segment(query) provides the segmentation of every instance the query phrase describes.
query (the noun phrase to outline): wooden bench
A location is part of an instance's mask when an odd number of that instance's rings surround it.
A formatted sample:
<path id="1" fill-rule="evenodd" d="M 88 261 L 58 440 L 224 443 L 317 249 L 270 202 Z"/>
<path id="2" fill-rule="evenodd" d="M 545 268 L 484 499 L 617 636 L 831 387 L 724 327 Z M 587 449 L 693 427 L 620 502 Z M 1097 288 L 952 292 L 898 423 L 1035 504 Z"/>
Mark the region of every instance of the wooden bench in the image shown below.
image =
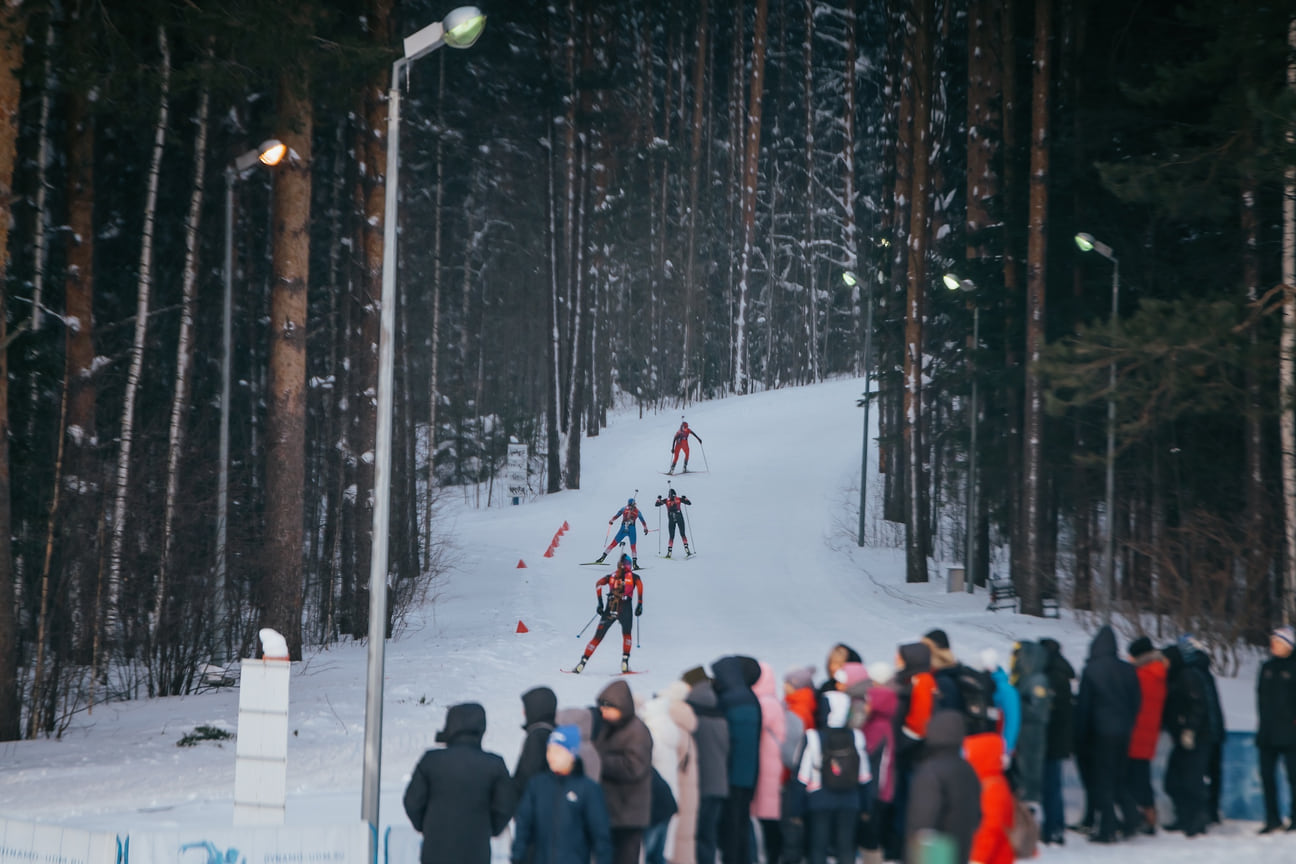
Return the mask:
<path id="1" fill-rule="evenodd" d="M 994 611 L 1004 608 L 1009 608 L 1017 612 L 1018 597 L 1015 586 L 1010 578 L 991 578 L 988 582 L 988 588 L 991 599 L 986 609 Z"/>
<path id="2" fill-rule="evenodd" d="M 1058 599 L 1052 596 L 1045 596 L 1041 598 L 1042 612 L 1043 617 L 1056 619 L 1060 618 L 1060 607 Z"/>

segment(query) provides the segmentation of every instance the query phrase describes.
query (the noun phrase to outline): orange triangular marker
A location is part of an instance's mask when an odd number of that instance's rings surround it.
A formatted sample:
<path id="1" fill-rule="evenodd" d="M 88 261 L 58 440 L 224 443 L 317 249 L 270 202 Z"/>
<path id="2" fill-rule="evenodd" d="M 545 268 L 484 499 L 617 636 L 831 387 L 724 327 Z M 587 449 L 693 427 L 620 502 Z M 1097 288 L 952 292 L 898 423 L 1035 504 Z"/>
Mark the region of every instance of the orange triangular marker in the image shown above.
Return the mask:
<path id="1" fill-rule="evenodd" d="M 525 633 L 529 632 L 529 631 L 525 624 L 519 619 L 515 633 Z"/>
<path id="2" fill-rule="evenodd" d="M 553 558 L 554 549 L 553 545 L 551 545 L 546 551 L 542 557 L 548 558 Z"/>
<path id="3" fill-rule="evenodd" d="M 569 525 L 567 521 L 564 521 L 563 525 L 561 530 L 565 532 L 565 531 L 569 530 Z"/>
<path id="4" fill-rule="evenodd" d="M 520 558 L 515 569 L 523 569 L 527 567 L 526 563 Z"/>

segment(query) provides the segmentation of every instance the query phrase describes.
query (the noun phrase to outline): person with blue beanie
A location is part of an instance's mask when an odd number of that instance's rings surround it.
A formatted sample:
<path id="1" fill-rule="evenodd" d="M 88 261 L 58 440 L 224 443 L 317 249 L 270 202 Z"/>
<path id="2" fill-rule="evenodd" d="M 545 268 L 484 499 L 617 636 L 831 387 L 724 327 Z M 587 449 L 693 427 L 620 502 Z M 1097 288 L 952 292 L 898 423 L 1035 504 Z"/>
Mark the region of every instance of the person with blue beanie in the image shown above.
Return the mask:
<path id="1" fill-rule="evenodd" d="M 546 750 L 547 769 L 533 776 L 528 783 L 516 813 L 514 838 L 510 858 L 514 864 L 613 864 L 609 818 L 603 793 L 598 783 L 586 776 L 579 755 L 582 734 L 576 725 L 559 725 L 550 733 Z"/>

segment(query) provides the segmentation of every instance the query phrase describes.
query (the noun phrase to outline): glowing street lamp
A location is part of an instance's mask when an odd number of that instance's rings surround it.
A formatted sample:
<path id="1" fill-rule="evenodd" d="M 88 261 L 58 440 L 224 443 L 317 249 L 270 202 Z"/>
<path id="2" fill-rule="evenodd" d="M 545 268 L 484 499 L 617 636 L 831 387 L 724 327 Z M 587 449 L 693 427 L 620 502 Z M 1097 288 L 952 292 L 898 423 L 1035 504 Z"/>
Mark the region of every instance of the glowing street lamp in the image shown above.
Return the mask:
<path id="1" fill-rule="evenodd" d="M 1110 624 L 1115 593 L 1114 530 L 1115 519 L 1114 508 L 1114 483 L 1116 362 L 1113 355 L 1109 368 L 1109 383 L 1107 403 L 1106 482 L 1105 498 L 1106 526 L 1104 558 L 1105 604 L 1103 619 L 1105 624 Z M 1084 232 L 1075 234 L 1074 243 L 1083 252 L 1095 252 L 1113 263 L 1110 321 L 1114 334 L 1118 322 L 1119 262 L 1111 247 L 1097 240 L 1090 234 Z"/>

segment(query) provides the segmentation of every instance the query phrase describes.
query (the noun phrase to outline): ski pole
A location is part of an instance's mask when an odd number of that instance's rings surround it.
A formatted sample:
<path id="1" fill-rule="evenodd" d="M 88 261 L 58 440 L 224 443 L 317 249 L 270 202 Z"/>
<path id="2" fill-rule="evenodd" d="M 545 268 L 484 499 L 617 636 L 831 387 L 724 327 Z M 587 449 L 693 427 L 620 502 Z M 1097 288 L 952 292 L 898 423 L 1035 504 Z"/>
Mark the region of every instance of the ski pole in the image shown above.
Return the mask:
<path id="1" fill-rule="evenodd" d="M 709 464 L 707 460 L 705 448 L 701 440 L 699 438 L 699 447 L 702 453 L 704 462 L 704 468 L 709 474 Z"/>
<path id="2" fill-rule="evenodd" d="M 692 546 L 695 551 L 697 550 L 696 540 L 693 529 L 692 520 L 687 511 L 681 505 L 681 512 L 683 515 L 687 529 L 687 533 L 690 535 L 694 535 L 692 539 Z"/>
<path id="3" fill-rule="evenodd" d="M 598 616 L 597 611 L 580 631 L 577 635 L 577 639 L 582 638 L 584 633 L 593 622 Z"/>
<path id="4" fill-rule="evenodd" d="M 658 553 L 659 557 L 661 554 L 661 508 L 657 506 L 658 518 L 658 535 L 657 539 Z"/>
<path id="5" fill-rule="evenodd" d="M 636 649 L 641 647 L 640 641 L 641 629 L 641 616 L 636 616 Z"/>

